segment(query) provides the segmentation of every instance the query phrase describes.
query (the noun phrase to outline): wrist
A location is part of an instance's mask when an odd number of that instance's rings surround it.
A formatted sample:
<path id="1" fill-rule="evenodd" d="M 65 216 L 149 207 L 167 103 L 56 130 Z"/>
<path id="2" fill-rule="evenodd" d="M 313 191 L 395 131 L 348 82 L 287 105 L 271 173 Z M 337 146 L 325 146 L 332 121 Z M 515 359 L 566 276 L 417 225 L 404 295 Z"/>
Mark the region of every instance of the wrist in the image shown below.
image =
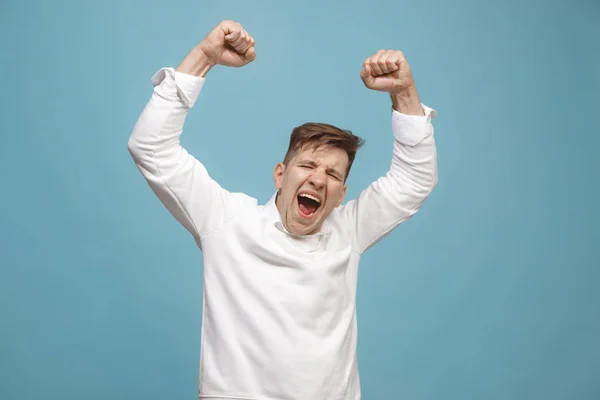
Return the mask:
<path id="1" fill-rule="evenodd" d="M 414 84 L 408 87 L 396 92 L 391 92 L 390 95 L 392 103 L 394 110 L 403 114 L 410 115 L 416 115 L 421 116 L 425 115 L 423 110 L 419 96 Z"/>
<path id="2" fill-rule="evenodd" d="M 176 69 L 176 71 L 195 76 L 204 78 L 209 71 L 209 70 L 216 65 L 205 53 L 199 45 L 194 47 Z"/>

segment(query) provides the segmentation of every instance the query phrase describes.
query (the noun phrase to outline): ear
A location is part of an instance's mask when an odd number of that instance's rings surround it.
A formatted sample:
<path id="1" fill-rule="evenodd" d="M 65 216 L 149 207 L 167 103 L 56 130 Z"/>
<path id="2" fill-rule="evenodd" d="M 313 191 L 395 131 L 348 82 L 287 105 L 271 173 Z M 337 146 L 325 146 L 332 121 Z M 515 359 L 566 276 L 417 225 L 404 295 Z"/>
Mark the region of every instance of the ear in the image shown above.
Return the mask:
<path id="1" fill-rule="evenodd" d="M 337 207 L 339 207 L 343 201 L 344 198 L 347 190 L 347 185 L 344 185 L 343 189 L 341 193 L 340 198 L 336 206 Z"/>
<path id="2" fill-rule="evenodd" d="M 276 166 L 274 170 L 274 183 L 277 190 L 281 189 L 283 185 L 283 179 L 285 171 L 285 165 L 281 162 L 276 165 Z"/>

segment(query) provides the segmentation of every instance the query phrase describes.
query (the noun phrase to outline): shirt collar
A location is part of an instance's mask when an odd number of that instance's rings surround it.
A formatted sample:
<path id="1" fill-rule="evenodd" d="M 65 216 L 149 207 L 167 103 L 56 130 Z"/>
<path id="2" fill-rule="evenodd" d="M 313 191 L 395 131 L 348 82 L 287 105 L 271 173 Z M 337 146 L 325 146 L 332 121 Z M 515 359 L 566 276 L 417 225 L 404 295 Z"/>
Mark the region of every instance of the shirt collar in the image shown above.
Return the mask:
<path id="1" fill-rule="evenodd" d="M 265 209 L 269 220 L 273 221 L 275 227 L 282 232 L 292 236 L 300 237 L 307 236 L 313 236 L 313 235 L 299 235 L 291 233 L 286 229 L 282 222 L 281 216 L 276 206 L 277 192 L 275 192 L 266 204 Z M 323 223 L 320 232 L 314 234 L 314 236 L 319 236 L 328 235 L 332 232 L 331 223 L 326 219 Z"/>

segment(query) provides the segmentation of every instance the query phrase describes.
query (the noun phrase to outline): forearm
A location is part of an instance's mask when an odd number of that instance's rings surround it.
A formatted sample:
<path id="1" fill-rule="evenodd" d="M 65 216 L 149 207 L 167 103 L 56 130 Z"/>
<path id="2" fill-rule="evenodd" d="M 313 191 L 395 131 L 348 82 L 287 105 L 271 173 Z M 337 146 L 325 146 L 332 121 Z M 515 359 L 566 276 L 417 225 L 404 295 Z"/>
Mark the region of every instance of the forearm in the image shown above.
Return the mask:
<path id="1" fill-rule="evenodd" d="M 214 62 L 210 60 L 202 50 L 200 44 L 192 49 L 176 69 L 176 71 L 190 75 L 199 77 L 204 78 L 209 71 L 215 64 Z"/>
<path id="2" fill-rule="evenodd" d="M 394 116 L 395 134 L 396 139 L 394 146 L 392 161 L 389 173 L 391 187 L 395 187 L 396 196 L 403 201 L 408 209 L 419 207 L 437 184 L 437 154 L 432 125 L 427 119 L 431 118 L 431 110 L 429 110 L 430 116 L 409 116 L 405 114 L 401 116 L 397 114 Z M 411 132 L 407 129 L 414 130 Z"/>
<path id="3" fill-rule="evenodd" d="M 156 83 L 153 94 L 138 119 L 130 136 L 128 146 L 136 162 L 156 164 L 156 160 L 163 154 L 170 154 L 180 146 L 179 140 L 189 108 L 189 99 L 180 95 L 172 69 L 164 68 L 155 75 Z"/>
<path id="4" fill-rule="evenodd" d="M 399 92 L 395 93 L 390 93 L 393 108 L 398 112 L 407 115 L 412 115 L 423 116 L 425 115 L 423 110 L 418 92 L 414 84 L 405 89 Z"/>
<path id="5" fill-rule="evenodd" d="M 408 186 L 415 189 L 414 198 L 418 200 L 420 195 L 427 196 L 437 181 L 437 165 L 435 143 L 433 137 L 433 127 L 430 120 L 435 116 L 435 111 L 423 106 L 414 83 L 401 91 L 390 93 L 394 111 L 393 120 L 393 129 L 396 140 L 393 156 L 393 160 L 390 172 L 397 184 L 403 187 Z"/>

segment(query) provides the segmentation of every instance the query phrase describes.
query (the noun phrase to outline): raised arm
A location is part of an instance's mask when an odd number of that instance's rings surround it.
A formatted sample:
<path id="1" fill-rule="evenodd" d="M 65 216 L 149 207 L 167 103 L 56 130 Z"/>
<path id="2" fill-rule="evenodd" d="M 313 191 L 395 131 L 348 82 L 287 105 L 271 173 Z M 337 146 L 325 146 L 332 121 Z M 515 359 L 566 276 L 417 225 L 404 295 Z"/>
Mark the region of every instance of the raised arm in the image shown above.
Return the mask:
<path id="1" fill-rule="evenodd" d="M 417 212 L 438 182 L 437 169 L 437 157 L 431 120 L 437 112 L 421 103 L 409 66 L 401 51 L 382 50 L 365 60 L 360 76 L 366 86 L 371 89 L 389 93 L 392 101 L 392 126 L 394 141 L 391 165 L 387 173 L 367 187 L 356 199 L 349 202 L 344 206 L 343 211 L 350 223 L 354 247 L 357 252 L 362 253 L 375 243 Z"/>
<path id="2" fill-rule="evenodd" d="M 153 78 L 154 92 L 138 120 L 128 141 L 128 149 L 138 168 L 155 194 L 175 218 L 197 239 L 219 228 L 229 217 L 232 195 L 210 177 L 204 165 L 187 152 L 180 144 L 180 139 L 187 114 L 194 104 L 203 86 L 206 75 L 211 68 L 218 64 L 240 68 L 255 59 L 254 41 L 240 25 L 231 21 L 224 21 L 212 30 L 200 44 L 193 48 L 177 68 L 163 68 Z"/>

